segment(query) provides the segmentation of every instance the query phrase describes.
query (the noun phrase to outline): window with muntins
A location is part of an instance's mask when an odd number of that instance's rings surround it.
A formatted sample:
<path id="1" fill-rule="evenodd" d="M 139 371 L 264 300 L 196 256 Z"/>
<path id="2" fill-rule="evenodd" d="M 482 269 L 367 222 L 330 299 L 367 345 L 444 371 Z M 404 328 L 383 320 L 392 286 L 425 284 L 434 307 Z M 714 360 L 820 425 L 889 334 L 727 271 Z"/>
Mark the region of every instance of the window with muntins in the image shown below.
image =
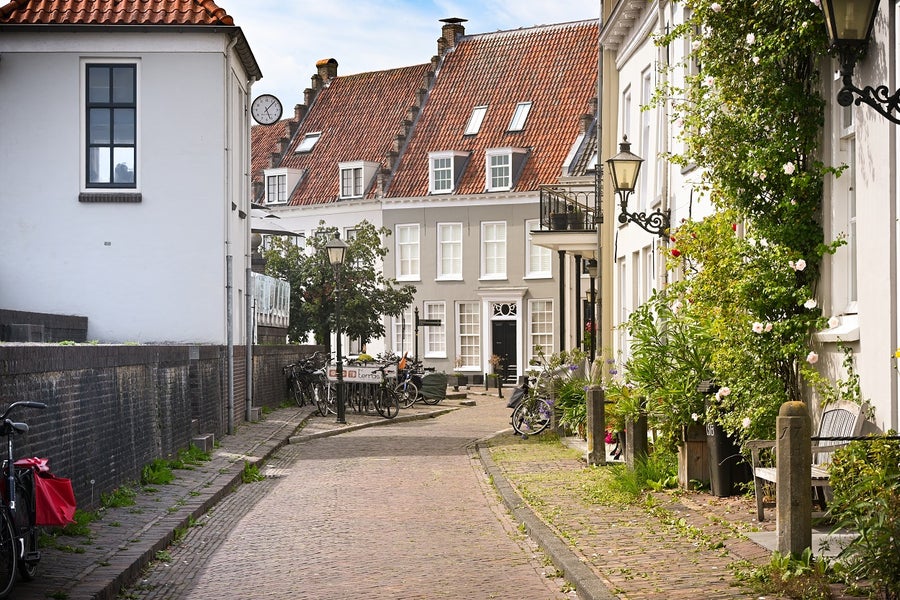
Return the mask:
<path id="1" fill-rule="evenodd" d="M 457 358 L 458 368 L 477 371 L 481 369 L 480 358 L 480 304 L 476 302 L 460 302 L 456 304 L 457 312 Z"/>
<path id="2" fill-rule="evenodd" d="M 489 158 L 490 162 L 490 181 L 489 190 L 508 190 L 511 186 L 511 155 L 505 154 L 503 155 L 494 155 Z"/>
<path id="3" fill-rule="evenodd" d="M 506 254 L 507 250 L 506 229 L 506 222 L 483 222 L 482 227 L 482 241 L 481 245 L 482 257 L 482 279 L 506 279 Z"/>
<path id="4" fill-rule="evenodd" d="M 446 358 L 447 354 L 446 345 L 446 306 L 444 301 L 435 301 L 433 302 L 424 302 L 423 306 L 424 310 L 424 319 L 436 319 L 441 321 L 441 326 L 428 326 L 423 328 L 425 341 L 424 350 L 424 356 L 431 358 Z"/>
<path id="5" fill-rule="evenodd" d="M 409 352 L 411 355 L 413 351 L 412 337 L 413 327 L 413 310 L 411 306 L 401 313 L 401 316 L 393 317 L 393 337 L 392 341 L 393 345 L 392 350 L 395 354 L 402 356 L 404 352 Z"/>
<path id="6" fill-rule="evenodd" d="M 462 238 L 462 223 L 439 223 L 437 227 L 438 241 L 438 268 L 437 279 L 452 280 L 462 280 L 462 255 L 463 251 Z"/>
<path id="7" fill-rule="evenodd" d="M 431 193 L 450 193 L 453 189 L 453 162 L 450 157 L 432 158 L 433 189 Z"/>
<path id="8" fill-rule="evenodd" d="M 363 167 L 351 167 L 349 168 L 342 168 L 340 172 L 341 178 L 341 198 L 355 198 L 362 197 L 363 193 Z"/>
<path id="9" fill-rule="evenodd" d="M 549 355 L 553 348 L 553 301 L 549 299 L 536 299 L 528 301 L 529 319 L 529 341 L 528 354 L 529 362 L 538 358 L 539 351 Z"/>
<path id="10" fill-rule="evenodd" d="M 286 203 L 287 199 L 287 174 L 281 174 L 279 175 L 275 175 L 267 176 L 267 204 L 277 204 Z"/>
<path id="11" fill-rule="evenodd" d="M 535 244 L 532 241 L 531 231 L 540 229 L 538 218 L 525 221 L 526 272 L 526 277 L 531 278 L 548 278 L 552 276 L 551 269 L 552 251 L 548 249 Z"/>
<path id="12" fill-rule="evenodd" d="M 396 225 L 397 279 L 401 281 L 418 281 L 420 278 L 420 257 L 419 224 Z"/>
<path id="13" fill-rule="evenodd" d="M 113 64 L 87 64 L 86 69 L 86 129 L 87 135 L 86 188 L 136 188 L 136 155 L 137 151 L 136 132 L 137 65 L 117 63 Z"/>

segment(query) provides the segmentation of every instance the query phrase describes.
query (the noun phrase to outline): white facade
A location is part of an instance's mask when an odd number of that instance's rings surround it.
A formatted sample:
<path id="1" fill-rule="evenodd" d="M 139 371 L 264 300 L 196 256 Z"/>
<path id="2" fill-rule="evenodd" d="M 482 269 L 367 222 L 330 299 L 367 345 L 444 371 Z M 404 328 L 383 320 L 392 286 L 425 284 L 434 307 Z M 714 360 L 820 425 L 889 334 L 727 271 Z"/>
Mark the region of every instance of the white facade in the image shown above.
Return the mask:
<path id="1" fill-rule="evenodd" d="M 246 285 L 249 269 L 249 124 L 245 116 L 251 82 L 227 31 L 119 32 L 107 28 L 65 33 L 18 29 L 0 35 L 0 105 L 6 107 L 0 132 L 0 211 L 3 215 L 0 239 L 0 307 L 16 310 L 88 316 L 88 339 L 104 342 L 155 342 L 226 343 L 231 313 L 234 343 L 245 343 Z M 86 68 L 92 64 L 134 65 L 136 75 L 135 188 L 91 188 L 86 182 Z M 227 291 L 229 272 L 232 283 L 230 311 Z M 117 193 L 128 194 L 129 201 L 116 200 Z"/>

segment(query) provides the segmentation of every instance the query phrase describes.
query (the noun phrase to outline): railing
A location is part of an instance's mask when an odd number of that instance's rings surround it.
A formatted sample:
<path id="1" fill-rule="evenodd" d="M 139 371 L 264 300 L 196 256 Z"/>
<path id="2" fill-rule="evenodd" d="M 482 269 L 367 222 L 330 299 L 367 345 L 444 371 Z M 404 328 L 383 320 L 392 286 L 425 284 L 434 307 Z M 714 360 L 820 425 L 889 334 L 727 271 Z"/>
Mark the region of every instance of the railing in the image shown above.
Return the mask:
<path id="1" fill-rule="evenodd" d="M 287 328 L 289 324 L 290 296 L 290 285 L 285 281 L 257 273 L 252 273 L 256 325 L 274 327 Z"/>
<path id="2" fill-rule="evenodd" d="M 540 230 L 545 231 L 549 230 L 558 231 L 596 231 L 600 218 L 600 195 L 596 180 L 593 184 L 585 185 L 564 184 L 540 185 Z"/>

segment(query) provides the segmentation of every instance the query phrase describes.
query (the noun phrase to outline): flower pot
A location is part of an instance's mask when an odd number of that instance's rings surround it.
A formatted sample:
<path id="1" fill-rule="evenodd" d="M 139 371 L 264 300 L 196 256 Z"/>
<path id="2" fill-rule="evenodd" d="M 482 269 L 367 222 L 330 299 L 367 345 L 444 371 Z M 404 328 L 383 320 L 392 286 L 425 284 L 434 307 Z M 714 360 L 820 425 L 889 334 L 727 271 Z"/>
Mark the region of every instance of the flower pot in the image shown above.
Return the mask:
<path id="1" fill-rule="evenodd" d="M 565 213 L 553 213 L 549 215 L 550 222 L 550 226 L 551 230 L 566 230 L 568 226 L 568 215 Z"/>
<path id="2" fill-rule="evenodd" d="M 584 230 L 584 214 L 580 212 L 571 212 L 566 215 L 567 217 L 567 226 L 569 230 Z"/>

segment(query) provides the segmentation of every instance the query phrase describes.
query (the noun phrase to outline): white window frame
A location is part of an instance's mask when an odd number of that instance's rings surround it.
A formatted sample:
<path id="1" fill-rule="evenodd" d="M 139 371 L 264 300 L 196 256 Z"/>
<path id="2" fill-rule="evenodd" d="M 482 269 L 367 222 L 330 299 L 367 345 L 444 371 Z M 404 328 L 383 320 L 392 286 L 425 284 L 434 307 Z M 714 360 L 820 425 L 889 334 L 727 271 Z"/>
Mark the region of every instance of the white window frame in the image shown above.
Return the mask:
<path id="1" fill-rule="evenodd" d="M 640 116 L 641 138 L 641 150 L 644 156 L 653 156 L 651 149 L 652 117 L 651 103 L 653 90 L 652 71 L 649 65 L 642 73 L 641 104 Z M 641 169 L 637 190 L 637 197 L 638 211 L 645 211 L 650 202 L 651 192 L 649 181 L 651 168 Z"/>
<path id="2" fill-rule="evenodd" d="M 481 372 L 481 303 L 477 301 L 458 301 L 455 306 L 456 326 L 456 343 L 457 371 Z"/>
<path id="3" fill-rule="evenodd" d="M 466 126 L 463 135 L 475 135 L 479 133 L 481 127 L 487 111 L 488 107 L 487 105 L 482 105 L 474 107 Z"/>
<path id="4" fill-rule="evenodd" d="M 307 133 L 298 145 L 295 154 L 311 152 L 316 144 L 319 140 L 323 132 L 319 131 L 320 132 L 311 132 Z"/>
<path id="5" fill-rule="evenodd" d="M 428 154 L 429 166 L 429 193 L 436 195 L 453 193 L 456 189 L 462 174 L 463 161 L 468 157 L 468 153 L 460 151 L 443 151 L 441 152 L 431 152 Z M 438 166 L 438 162 L 445 162 L 449 163 Z M 445 182 L 449 182 L 449 185 L 439 185 Z M 445 175 L 439 178 L 439 174 Z M 448 173 L 449 177 L 445 177 Z"/>
<path id="6" fill-rule="evenodd" d="M 554 330 L 554 304 L 553 299 L 529 299 L 527 304 L 528 308 L 528 342 L 527 357 L 529 364 L 538 357 L 538 353 L 535 349 L 537 345 L 541 345 L 541 351 L 546 355 L 552 354 L 555 331 Z M 542 331 L 538 331 L 539 326 L 550 327 Z M 541 319 L 535 319 L 538 315 Z"/>
<path id="7" fill-rule="evenodd" d="M 507 191 L 511 189 L 512 185 L 512 152 L 507 149 L 486 150 L 486 187 L 487 191 Z M 501 159 L 505 159 L 506 165 L 499 164 Z"/>
<path id="8" fill-rule="evenodd" d="M 394 353 L 402 356 L 404 352 L 412 355 L 414 350 L 412 341 L 413 333 L 413 307 L 411 306 L 402 312 L 401 316 L 392 317 L 392 340 L 391 338 L 392 350 Z"/>
<path id="9" fill-rule="evenodd" d="M 359 165 L 348 165 L 340 167 L 339 173 L 340 181 L 340 198 L 344 199 L 355 198 L 361 198 L 364 193 L 364 187 L 363 168 L 361 164 Z"/>
<path id="10" fill-rule="evenodd" d="M 437 231 L 437 263 L 436 270 L 437 274 L 436 281 L 459 281 L 463 279 L 463 225 L 460 221 L 453 223 L 438 223 L 436 227 Z M 447 268 L 448 261 L 451 266 Z"/>
<path id="11" fill-rule="evenodd" d="M 525 221 L 525 279 L 539 279 L 552 278 L 552 250 L 533 243 L 531 231 L 540 229 L 540 223 L 539 219 L 530 219 Z"/>
<path id="12" fill-rule="evenodd" d="M 287 173 L 277 173 L 271 174 L 265 176 L 266 182 L 266 205 L 279 204 L 285 204 L 287 201 Z"/>
<path id="13" fill-rule="evenodd" d="M 486 221 L 481 223 L 481 280 L 507 280 L 508 229 L 506 221 Z M 489 269 L 492 261 L 498 261 L 498 264 Z"/>
<path id="14" fill-rule="evenodd" d="M 409 224 L 397 224 L 395 228 L 396 272 L 398 281 L 420 281 L 421 277 L 420 268 L 420 241 L 420 224 L 416 223 Z"/>
<path id="15" fill-rule="evenodd" d="M 523 131 L 533 103 L 529 101 L 526 102 L 519 102 L 516 106 L 512 117 L 508 127 L 507 131 Z"/>
<path id="16" fill-rule="evenodd" d="M 425 319 L 436 319 L 441 321 L 441 325 L 424 327 L 424 348 L 423 350 L 425 358 L 447 358 L 446 328 L 446 303 L 443 301 L 427 301 L 423 303 L 423 314 Z"/>

